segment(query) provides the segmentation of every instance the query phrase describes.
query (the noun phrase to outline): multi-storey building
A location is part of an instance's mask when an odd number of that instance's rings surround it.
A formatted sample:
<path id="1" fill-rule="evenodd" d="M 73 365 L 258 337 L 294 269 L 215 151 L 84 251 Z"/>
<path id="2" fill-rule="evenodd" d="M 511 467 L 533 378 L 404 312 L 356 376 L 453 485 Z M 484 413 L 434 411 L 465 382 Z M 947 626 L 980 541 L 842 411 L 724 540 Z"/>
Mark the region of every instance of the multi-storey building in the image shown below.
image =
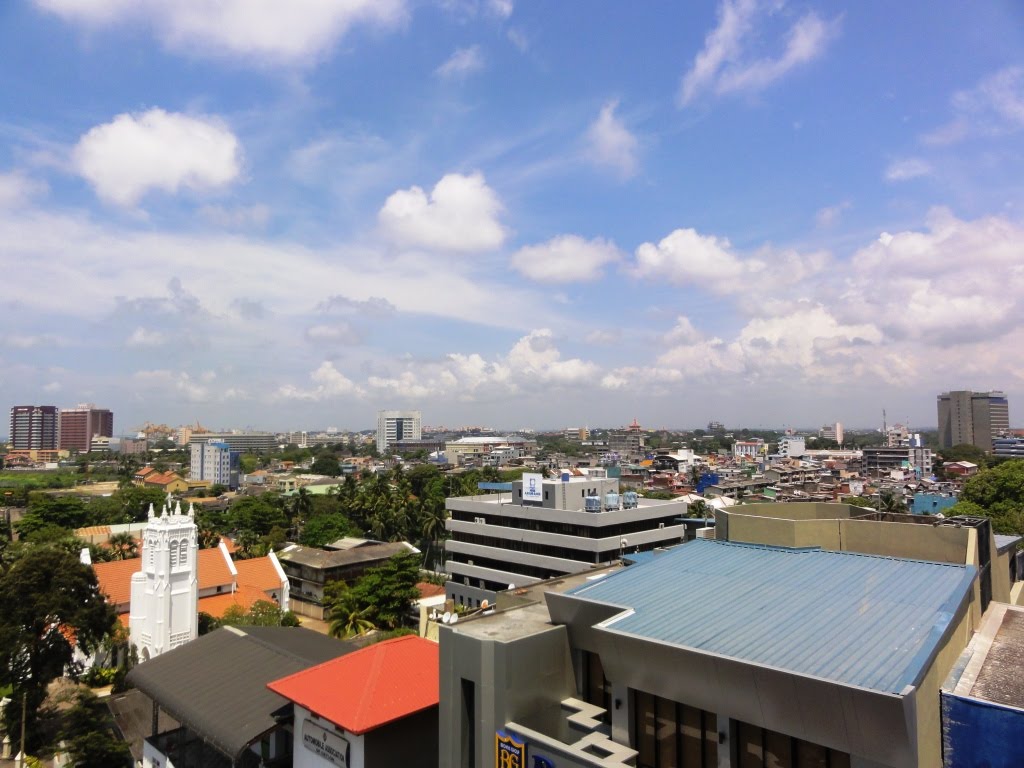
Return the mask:
<path id="1" fill-rule="evenodd" d="M 58 408 L 54 406 L 21 405 L 10 408 L 10 449 L 15 450 L 55 450 L 58 446 Z"/>
<path id="2" fill-rule="evenodd" d="M 399 440 L 408 439 L 418 440 L 422 438 L 422 416 L 421 411 L 415 410 L 406 411 L 396 410 L 380 410 L 378 414 L 376 439 L 378 452 L 382 454 L 387 453 L 389 447 Z"/>
<path id="3" fill-rule="evenodd" d="M 914 470 L 922 476 L 930 474 L 932 470 L 933 460 L 931 449 L 919 446 L 909 445 L 905 446 L 872 446 L 863 448 L 864 469 L 872 473 L 882 473 L 897 469 Z"/>
<path id="4" fill-rule="evenodd" d="M 97 408 L 91 404 L 81 404 L 74 408 L 61 410 L 59 417 L 59 447 L 64 450 L 73 450 L 82 453 L 91 452 L 93 438 L 97 436 L 106 437 L 113 437 L 113 412 L 107 409 Z"/>
<path id="5" fill-rule="evenodd" d="M 449 498 L 445 504 L 451 515 L 446 524 L 450 537 L 446 544 L 448 580 L 447 595 L 465 605 L 479 605 L 483 599 L 493 600 L 496 592 L 512 585 L 520 586 L 614 562 L 625 552 L 645 551 L 681 542 L 687 534 L 682 520 L 688 507 L 685 502 L 638 498 L 636 493 L 619 494 L 618 480 L 597 474 L 587 477 L 573 477 L 566 474 L 559 479 L 547 479 L 539 474 L 524 474 L 522 479 L 508 485 L 509 490 L 489 495 Z"/>
<path id="6" fill-rule="evenodd" d="M 950 391 L 939 395 L 937 400 L 939 445 L 944 449 L 962 444 L 970 444 L 990 453 L 993 448 L 993 439 L 1003 435 L 1009 431 L 1008 401 L 1004 393 L 999 391 L 983 392 L 961 391 Z"/>
<path id="7" fill-rule="evenodd" d="M 190 467 L 190 478 L 226 486 L 232 490 L 238 489 L 239 479 L 240 452 L 231 448 L 227 443 L 214 440 L 210 440 L 204 443 L 195 443 L 191 446 Z"/>
<path id="8" fill-rule="evenodd" d="M 785 436 L 780 439 L 778 446 L 778 454 L 784 458 L 798 458 L 803 456 L 805 452 L 805 438 L 801 436 Z"/>
<path id="9" fill-rule="evenodd" d="M 819 431 L 819 437 L 823 439 L 835 440 L 839 444 L 843 443 L 844 432 L 842 423 L 838 422 L 831 425 L 824 425 Z"/>

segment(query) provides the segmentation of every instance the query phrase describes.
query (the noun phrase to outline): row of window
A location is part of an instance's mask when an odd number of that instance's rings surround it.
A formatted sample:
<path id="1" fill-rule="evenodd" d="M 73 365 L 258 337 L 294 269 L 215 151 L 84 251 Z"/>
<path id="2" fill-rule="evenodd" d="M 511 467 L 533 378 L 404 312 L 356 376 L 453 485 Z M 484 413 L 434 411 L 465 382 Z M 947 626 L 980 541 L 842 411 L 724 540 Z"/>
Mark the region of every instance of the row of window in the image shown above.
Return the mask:
<path id="1" fill-rule="evenodd" d="M 497 537 L 482 535 L 470 534 L 459 532 L 452 537 L 454 541 L 462 542 L 495 548 L 506 551 L 519 552 L 584 562 L 592 562 L 596 563 L 609 562 L 617 558 L 619 554 L 618 548 L 604 552 L 594 553 L 572 548 L 523 541 L 502 539 Z"/>
<path id="2" fill-rule="evenodd" d="M 597 538 L 616 537 L 656 529 L 661 523 L 667 527 L 677 524 L 678 514 L 670 514 L 660 518 L 639 519 L 611 525 L 582 525 L 545 520 L 539 520 L 458 510 L 451 510 L 451 519 L 469 523 L 476 523 L 481 520 L 487 525 L 573 536 L 583 538 Z M 594 522 L 599 522 L 600 515 L 594 514 Z"/>

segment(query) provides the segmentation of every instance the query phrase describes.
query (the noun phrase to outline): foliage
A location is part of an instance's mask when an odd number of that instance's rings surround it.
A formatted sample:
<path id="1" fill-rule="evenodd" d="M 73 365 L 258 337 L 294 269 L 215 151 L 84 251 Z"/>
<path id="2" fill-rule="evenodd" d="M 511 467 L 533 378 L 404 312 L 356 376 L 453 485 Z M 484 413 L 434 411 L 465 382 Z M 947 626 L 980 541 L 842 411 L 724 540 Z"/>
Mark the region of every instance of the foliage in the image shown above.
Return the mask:
<path id="1" fill-rule="evenodd" d="M 126 766 L 130 764 L 131 756 L 128 744 L 115 737 L 111 731 L 110 717 L 104 705 L 89 690 L 78 691 L 75 704 L 64 714 L 64 726 L 60 737 L 67 742 L 71 763 L 78 768 L 108 768 L 114 766 Z"/>
<path id="2" fill-rule="evenodd" d="M 879 505 L 880 511 L 888 513 L 907 513 L 907 507 L 903 494 L 892 490 L 887 489 L 880 492 L 879 501 Z"/>
<path id="3" fill-rule="evenodd" d="M 993 531 L 1002 534 L 1024 535 L 1024 460 L 1016 459 L 1004 462 L 992 468 L 983 470 L 966 481 L 958 503 L 945 512 L 946 516 L 965 515 L 990 517 Z"/>
<path id="4" fill-rule="evenodd" d="M 341 538 L 359 533 L 343 515 L 331 515 L 325 514 L 315 516 L 304 524 L 299 540 L 303 546 L 322 547 Z"/>
<path id="5" fill-rule="evenodd" d="M 259 536 L 267 535 L 275 527 L 288 528 L 289 520 L 277 498 L 268 494 L 258 497 L 240 497 L 235 499 L 226 515 L 230 524 L 234 529 L 251 531 Z"/>
<path id="6" fill-rule="evenodd" d="M 841 498 L 841 503 L 863 508 L 869 508 L 874 509 L 876 504 L 869 499 L 859 496 L 850 496 Z"/>
<path id="7" fill-rule="evenodd" d="M 286 626 L 290 627 L 299 626 L 298 618 L 290 611 L 284 611 L 277 605 L 269 601 L 259 600 L 247 612 L 237 605 L 230 606 L 219 621 L 215 620 L 217 626 Z"/>
<path id="8" fill-rule="evenodd" d="M 341 474 L 341 469 L 339 461 L 335 453 L 328 451 L 324 451 L 318 455 L 312 464 L 311 471 L 314 474 L 336 477 Z"/>
<path id="9" fill-rule="evenodd" d="M 403 625 L 414 600 L 419 599 L 419 592 L 416 586 L 419 580 L 419 559 L 414 553 L 402 553 L 394 556 L 386 563 L 376 568 L 369 569 L 352 589 L 353 598 L 361 609 L 368 608 L 368 618 L 377 628 L 394 629 Z"/>
<path id="10" fill-rule="evenodd" d="M 964 461 L 976 464 L 980 467 L 986 467 L 989 463 L 989 456 L 980 448 L 971 444 L 959 444 L 949 448 L 942 448 L 938 452 L 942 462 L 953 462 Z"/>
<path id="11" fill-rule="evenodd" d="M 365 634 L 375 628 L 374 624 L 369 618 L 371 610 L 370 606 L 361 606 L 353 591 L 345 586 L 343 582 L 334 582 L 345 588 L 336 587 L 332 592 L 329 614 L 329 635 L 345 639 Z"/>
<path id="12" fill-rule="evenodd" d="M 37 709 L 45 698 L 47 684 L 62 675 L 65 668 L 72 660 L 72 646 L 68 638 L 72 636 L 80 649 L 87 654 L 94 650 L 116 623 L 116 615 L 100 592 L 94 572 L 80 563 L 73 554 L 56 547 L 36 546 L 26 549 L 0 577 L 0 683 L 12 684 L 16 698 L 27 692 L 30 714 L 26 727 L 33 734 Z M 20 708 L 8 707 L 5 718 L 9 729 L 20 725 Z"/>

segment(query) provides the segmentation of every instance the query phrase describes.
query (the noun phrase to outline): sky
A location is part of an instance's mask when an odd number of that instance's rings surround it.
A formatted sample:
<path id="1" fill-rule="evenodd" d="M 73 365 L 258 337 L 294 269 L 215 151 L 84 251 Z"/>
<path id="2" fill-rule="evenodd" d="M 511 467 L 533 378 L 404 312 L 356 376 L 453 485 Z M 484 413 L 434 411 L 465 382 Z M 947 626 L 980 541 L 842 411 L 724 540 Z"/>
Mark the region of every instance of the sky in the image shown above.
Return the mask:
<path id="1" fill-rule="evenodd" d="M 1016 2 L 723 0 L 719 2 L 451 0 L 7 0 L 0 10 L 0 405 L 94 403 L 115 412 L 115 433 L 129 433 L 146 421 L 262 429 L 370 428 L 379 408 L 419 408 L 427 425 L 487 425 L 501 429 L 597 426 L 699 427 L 714 419 L 734 427 L 880 426 L 882 417 L 925 428 L 936 424 L 935 396 L 951 388 L 1007 391 L 1012 424 L 1024 424 L 1024 7 Z"/>

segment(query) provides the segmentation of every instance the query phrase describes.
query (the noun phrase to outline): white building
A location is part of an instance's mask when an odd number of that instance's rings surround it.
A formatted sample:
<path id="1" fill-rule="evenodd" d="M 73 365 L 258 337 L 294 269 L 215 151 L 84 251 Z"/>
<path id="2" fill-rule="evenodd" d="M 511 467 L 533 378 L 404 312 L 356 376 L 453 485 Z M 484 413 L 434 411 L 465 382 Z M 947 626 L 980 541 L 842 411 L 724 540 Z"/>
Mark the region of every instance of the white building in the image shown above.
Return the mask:
<path id="1" fill-rule="evenodd" d="M 780 439 L 778 447 L 778 453 L 781 458 L 799 458 L 803 456 L 806 450 L 805 443 L 805 438 L 801 436 L 785 436 Z"/>
<path id="2" fill-rule="evenodd" d="M 142 570 L 132 575 L 129 623 L 131 642 L 137 647 L 141 661 L 147 660 L 195 639 L 198 635 L 198 603 L 197 530 L 191 505 L 187 514 L 182 514 L 179 501 L 171 511 L 169 498 L 158 517 L 150 505 L 148 524 L 143 532 Z"/>
<path id="3" fill-rule="evenodd" d="M 522 587 L 546 579 L 582 571 L 617 560 L 625 552 L 631 553 L 680 543 L 686 538 L 686 526 L 679 520 L 687 514 L 685 502 L 647 499 L 630 492 L 619 495 L 618 479 L 602 477 L 596 469 L 593 475 L 585 477 L 564 475 L 559 479 L 545 479 L 541 474 L 528 474 L 511 484 L 511 491 L 487 495 L 450 498 L 445 503 L 451 515 L 445 525 L 451 536 L 446 543 L 447 596 L 464 605 L 478 606 L 484 599 L 493 601 L 497 592 L 508 588 L 509 583 Z"/>
<path id="4" fill-rule="evenodd" d="M 733 445 L 733 456 L 735 459 L 748 458 L 755 459 L 762 454 L 766 452 L 767 447 L 763 440 L 757 439 L 750 441 L 735 441 Z"/>
<path id="5" fill-rule="evenodd" d="M 378 412 L 377 431 L 377 451 L 382 454 L 387 453 L 390 445 L 399 440 L 408 439 L 418 440 L 422 439 L 422 416 L 421 411 L 415 410 L 406 411 L 396 410 L 382 410 Z"/>
<path id="6" fill-rule="evenodd" d="M 190 479 L 205 481 L 215 484 L 221 484 L 233 490 L 238 487 L 239 475 L 239 451 L 233 451 L 226 442 L 215 440 L 210 440 L 206 442 L 193 442 L 191 446 Z"/>
<path id="7" fill-rule="evenodd" d="M 842 423 L 836 422 L 835 424 L 823 426 L 819 431 L 819 438 L 826 439 L 834 440 L 841 445 L 843 442 L 844 432 Z"/>

